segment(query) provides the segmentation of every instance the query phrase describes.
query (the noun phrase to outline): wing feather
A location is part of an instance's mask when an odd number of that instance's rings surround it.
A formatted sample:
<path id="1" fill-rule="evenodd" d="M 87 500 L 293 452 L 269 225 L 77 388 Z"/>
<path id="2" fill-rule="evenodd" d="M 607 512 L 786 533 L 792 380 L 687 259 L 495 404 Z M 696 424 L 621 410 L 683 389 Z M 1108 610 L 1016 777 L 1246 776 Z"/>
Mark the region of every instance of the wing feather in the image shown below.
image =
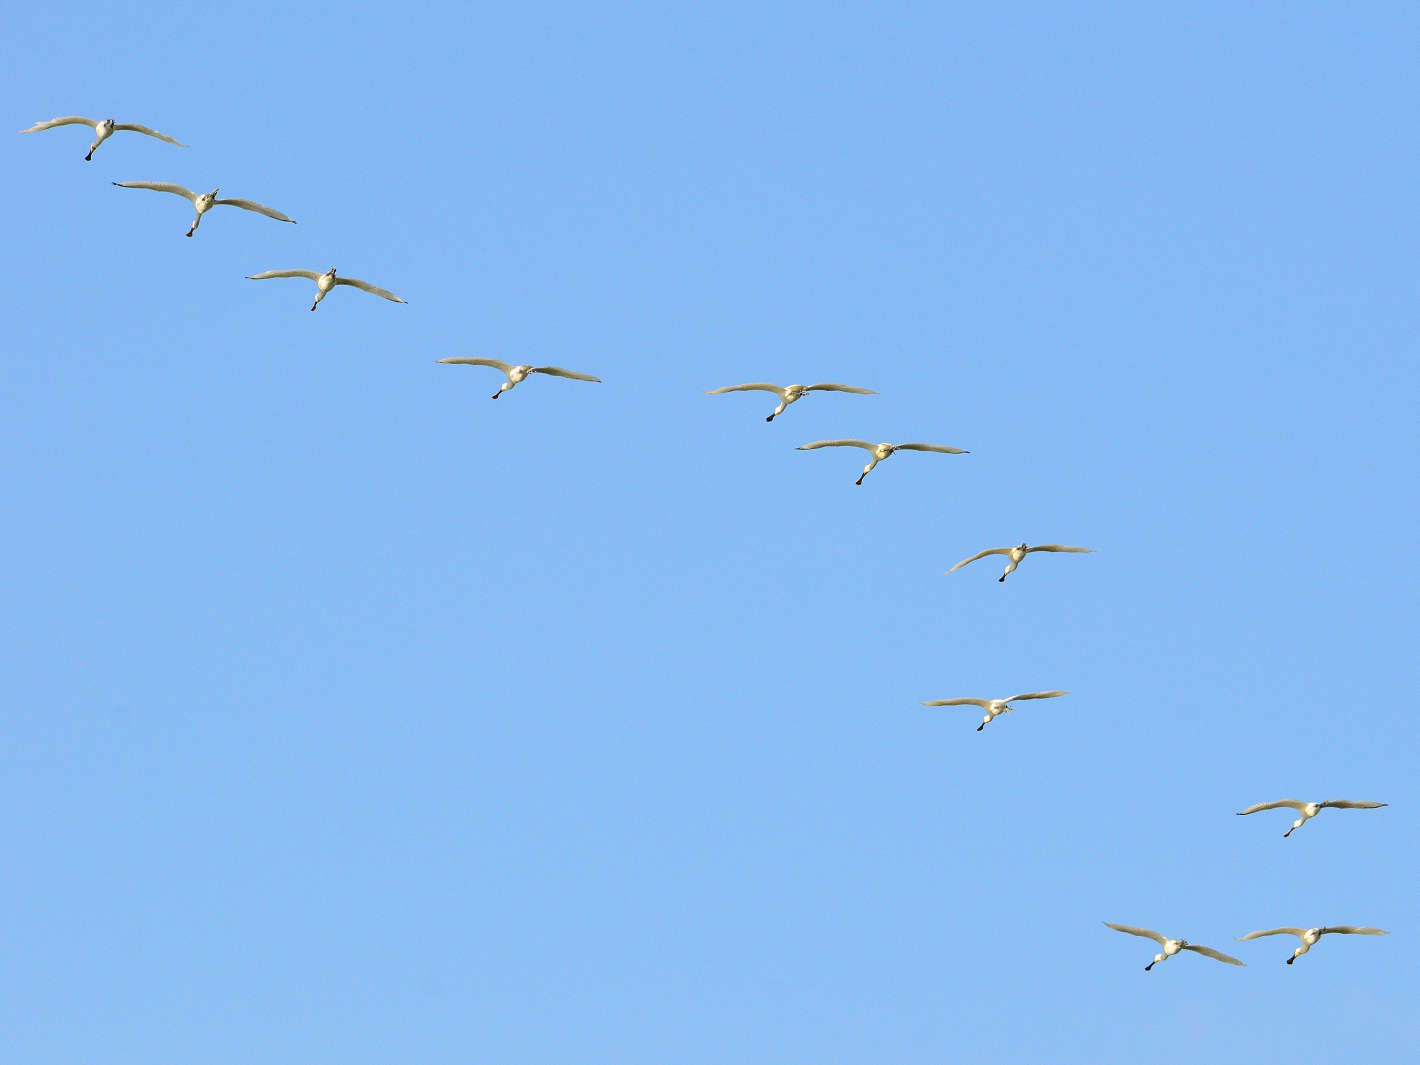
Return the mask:
<path id="1" fill-rule="evenodd" d="M 1166 937 L 1155 931 L 1131 926 L 1103 922 L 1110 928 L 1125 933 L 1152 939 L 1162 945 L 1166 944 Z"/>
<path id="2" fill-rule="evenodd" d="M 299 277 L 314 280 L 318 280 L 322 275 L 316 272 L 307 270 L 273 270 L 254 275 L 250 275 L 247 279 L 265 279 Z"/>
<path id="3" fill-rule="evenodd" d="M 118 131 L 135 131 L 153 137 L 177 146 L 188 147 L 176 139 L 139 124 L 115 124 L 114 129 Z"/>
<path id="4" fill-rule="evenodd" d="M 1366 801 L 1333 800 L 1329 800 L 1322 804 L 1325 807 L 1344 809 L 1373 809 L 1387 806 L 1389 804 Z"/>
<path id="5" fill-rule="evenodd" d="M 1013 701 L 1050 698 L 1059 697 L 1070 693 L 1067 691 L 1062 691 L 1057 690 L 1050 691 L 1022 694 L 1003 701 L 1008 703 Z"/>
<path id="6" fill-rule="evenodd" d="M 801 450 L 811 450 L 825 447 L 852 446 L 861 448 L 875 453 L 877 445 L 862 440 L 852 439 L 840 439 L 838 440 L 823 440 L 810 443 L 796 449 Z"/>
<path id="7" fill-rule="evenodd" d="M 1389 934 L 1387 931 L 1372 927 L 1362 926 L 1326 926 L 1323 930 L 1323 934 L 1331 933 L 1373 935 L 1384 935 Z"/>
<path id="8" fill-rule="evenodd" d="M 387 290 L 357 279 L 337 276 L 335 284 L 340 285 L 347 285 L 381 297 L 394 302 L 407 303 L 404 300 Z"/>
<path id="9" fill-rule="evenodd" d="M 1286 926 L 1267 930 L 1254 931 L 1242 937 L 1235 937 L 1239 941 L 1245 941 L 1267 936 L 1282 934 L 1290 934 L 1302 939 L 1306 930 L 1296 927 Z"/>
<path id="10" fill-rule="evenodd" d="M 66 116 L 38 123 L 32 127 L 19 132 L 26 133 L 40 131 L 65 125 L 78 124 L 83 124 L 93 128 L 97 127 L 98 121 L 80 116 Z"/>
<path id="11" fill-rule="evenodd" d="M 786 389 L 770 383 L 747 383 L 739 385 L 720 388 L 704 393 L 711 395 L 721 394 L 738 391 L 755 390 L 773 392 L 782 399 L 786 397 Z"/>
<path id="12" fill-rule="evenodd" d="M 953 698 L 955 699 L 938 700 L 922 702 L 921 705 L 932 707 L 944 706 L 971 705 L 975 705 L 983 708 L 987 708 L 991 705 L 989 700 L 977 698 Z"/>
<path id="13" fill-rule="evenodd" d="M 1095 549 L 1087 549 L 1079 547 L 1053 544 L 1047 544 L 1027 547 L 1027 553 L 1031 553 L 1040 551 L 1051 552 L 1086 553 L 1094 553 Z"/>
<path id="14" fill-rule="evenodd" d="M 1301 801 L 1292 799 L 1285 799 L 1276 801 L 1255 804 L 1238 813 L 1238 817 L 1258 812 L 1279 808 L 1287 807 L 1301 812 L 1307 804 Z"/>
<path id="15" fill-rule="evenodd" d="M 805 390 L 810 391 L 820 390 L 829 391 L 835 391 L 858 394 L 877 394 L 876 392 L 863 388 L 834 383 L 821 383 L 810 386 Z"/>
<path id="16" fill-rule="evenodd" d="M 246 199 L 228 198 L 215 200 L 213 204 L 235 206 L 245 210 L 261 214 L 274 219 L 295 224 L 295 221 L 283 213 L 274 209 Z"/>
<path id="17" fill-rule="evenodd" d="M 451 357 L 438 360 L 438 363 L 491 367 L 499 370 L 506 374 L 512 369 L 512 365 L 492 358 L 472 357 Z"/>
<path id="18" fill-rule="evenodd" d="M 972 562 L 993 554 L 1008 555 L 1010 550 L 1009 548 L 996 548 L 985 550 L 953 566 L 947 573 L 953 572 Z"/>
<path id="19" fill-rule="evenodd" d="M 602 383 L 600 379 L 593 376 L 552 366 L 545 366 L 541 367 L 534 367 L 530 372 L 576 380 Z"/>
<path id="20" fill-rule="evenodd" d="M 1237 959 L 1205 946 L 1189 944 L 1184 944 L 1183 948 L 1232 965 L 1244 966 L 1246 965 Z"/>
<path id="21" fill-rule="evenodd" d="M 173 183 L 161 182 L 125 182 L 119 183 L 115 182 L 114 185 L 118 187 L 144 189 L 169 193 L 181 196 L 192 202 L 196 201 L 196 194 L 184 187 Z"/>
<path id="22" fill-rule="evenodd" d="M 965 454 L 970 452 L 948 446 L 914 442 L 895 445 L 893 450 L 906 450 L 952 454 Z"/>

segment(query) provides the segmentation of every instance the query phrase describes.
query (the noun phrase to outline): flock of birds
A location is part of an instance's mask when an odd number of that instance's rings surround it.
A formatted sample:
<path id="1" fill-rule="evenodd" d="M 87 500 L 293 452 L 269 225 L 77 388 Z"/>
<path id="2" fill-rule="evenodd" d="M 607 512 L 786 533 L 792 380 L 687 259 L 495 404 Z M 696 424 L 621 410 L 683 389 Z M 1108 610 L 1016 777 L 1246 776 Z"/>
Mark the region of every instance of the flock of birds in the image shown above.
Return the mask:
<path id="1" fill-rule="evenodd" d="M 215 206 L 232 206 L 294 224 L 294 220 L 276 209 L 245 199 L 217 199 L 218 189 L 200 195 L 172 182 L 114 182 L 115 186 L 170 193 L 187 199 L 197 211 L 188 238 L 196 232 L 204 215 Z M 553 366 L 514 365 L 491 358 L 453 357 L 437 360 L 442 364 L 478 366 L 499 370 L 507 379 L 491 397 L 495 400 L 534 374 L 600 383 L 594 376 Z M 717 388 L 710 395 L 744 391 L 763 391 L 775 394 L 780 402 L 765 420 L 771 422 L 793 404 L 814 391 L 875 395 L 870 389 L 834 383 L 779 385 L 757 382 Z M 960 448 L 917 442 L 899 444 L 875 443 L 857 439 L 818 440 L 801 446 L 799 451 L 834 447 L 856 447 L 868 451 L 872 457 L 855 483 L 859 485 L 878 464 L 898 451 L 968 454 Z M 407 302 L 385 289 L 357 279 L 340 277 L 334 267 L 323 273 L 306 270 L 272 270 L 250 276 L 254 280 L 300 277 L 315 281 L 318 290 L 311 311 L 337 286 L 350 286 L 397 303 Z M 117 131 L 138 132 L 176 146 L 187 147 L 173 138 L 142 125 L 67 116 L 39 123 L 21 133 L 30 133 L 68 125 L 87 125 L 97 135 L 84 159 L 91 160 L 95 151 Z M 1252 932 L 1236 939 L 1243 941 L 1289 933 L 1302 941 L 1285 963 L 1291 965 L 1327 934 L 1386 935 L 1381 928 L 1340 925 L 1305 928 L 1287 926 Z M 1168 937 L 1150 929 L 1104 922 L 1112 930 L 1155 940 L 1162 948 L 1144 971 L 1185 950 L 1241 967 L 1245 963 L 1211 948 Z M 1278 808 L 1291 808 L 1301 815 L 1284 835 L 1285 839 L 1324 809 L 1375 809 L 1388 804 L 1367 801 L 1331 800 L 1317 803 L 1288 799 L 1255 804 L 1237 815 L 1242 816 Z M 928 707 L 972 705 L 986 711 L 979 732 L 997 717 L 1016 709 L 1011 703 L 1061 697 L 1070 692 L 1053 690 L 995 699 L 964 697 L 923 702 Z M 1003 582 L 1031 552 L 1090 553 L 1093 549 L 1055 544 L 1031 545 L 988 548 L 954 565 L 948 574 L 991 554 L 1004 556 L 1009 560 L 999 581 Z"/>

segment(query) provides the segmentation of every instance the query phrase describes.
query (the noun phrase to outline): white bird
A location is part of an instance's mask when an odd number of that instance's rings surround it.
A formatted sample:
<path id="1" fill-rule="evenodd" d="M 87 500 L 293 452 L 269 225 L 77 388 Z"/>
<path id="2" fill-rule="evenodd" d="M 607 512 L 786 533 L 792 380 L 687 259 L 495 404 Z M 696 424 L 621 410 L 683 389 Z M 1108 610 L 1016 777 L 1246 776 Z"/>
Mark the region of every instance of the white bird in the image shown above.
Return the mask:
<path id="1" fill-rule="evenodd" d="M 839 440 L 822 440 L 803 445 L 797 450 L 809 450 L 828 447 L 852 446 L 862 448 L 872 453 L 873 459 L 864 469 L 862 474 L 855 483 L 861 485 L 864 477 L 881 461 L 900 450 L 919 451 L 952 454 L 965 454 L 970 452 L 947 446 L 922 443 L 908 443 L 897 445 L 886 443 L 873 444 L 866 441 L 854 439 L 841 439 Z"/>
<path id="2" fill-rule="evenodd" d="M 306 270 L 274 270 L 251 276 L 247 279 L 265 279 L 299 277 L 315 280 L 319 291 L 311 308 L 312 312 L 331 290 L 340 285 L 351 286 L 395 302 L 404 303 L 407 302 L 387 290 L 357 279 L 338 277 L 336 269 L 332 268 L 324 274 Z"/>
<path id="3" fill-rule="evenodd" d="M 1181 939 L 1170 939 L 1155 931 L 1135 927 L 1104 922 L 1107 927 L 1120 932 L 1152 939 L 1162 945 L 1163 949 L 1144 970 L 1148 972 L 1153 966 L 1184 950 L 1189 950 L 1232 965 L 1244 966 L 1246 964 L 1239 960 L 1205 946 L 1191 944 Z"/>
<path id="4" fill-rule="evenodd" d="M 495 359 L 475 357 L 453 357 L 437 360 L 441 364 L 453 364 L 491 367 L 500 370 L 509 378 L 491 398 L 496 400 L 506 391 L 511 389 L 523 381 L 532 373 L 538 373 L 576 380 L 602 383 L 599 379 L 592 376 L 551 366 L 512 365 Z"/>
<path id="5" fill-rule="evenodd" d="M 785 387 L 767 383 L 749 383 L 736 386 L 728 386 L 704 393 L 710 395 L 717 395 L 731 392 L 757 390 L 771 392 L 779 396 L 780 402 L 774 411 L 766 418 L 766 422 L 772 422 L 776 416 L 783 413 L 788 406 L 802 398 L 808 393 L 814 391 L 834 391 L 868 395 L 878 394 L 867 389 L 834 383 L 823 383 L 807 386 L 795 384 Z"/>
<path id="6" fill-rule="evenodd" d="M 991 700 L 975 698 L 960 698 L 922 702 L 921 705 L 932 707 L 966 705 L 977 705 L 987 712 L 982 724 L 977 728 L 979 732 L 996 717 L 1017 708 L 1007 705 L 1013 701 L 1052 698 L 1059 697 L 1071 693 L 1059 690 L 1022 694 L 1005 699 Z"/>
<path id="7" fill-rule="evenodd" d="M 1389 804 L 1367 801 L 1331 800 L 1319 803 L 1309 803 L 1289 799 L 1270 802 L 1258 803 L 1237 814 L 1243 816 L 1266 810 L 1281 808 L 1291 808 L 1299 812 L 1301 816 L 1284 835 L 1284 839 L 1325 808 L 1354 809 L 1372 809 L 1384 807 Z"/>
<path id="8" fill-rule="evenodd" d="M 79 124 L 86 125 L 94 129 L 97 138 L 90 147 L 86 160 L 90 161 L 95 150 L 116 131 L 134 131 L 153 137 L 174 145 L 187 147 L 171 137 L 144 126 L 135 124 L 120 124 L 111 119 L 98 121 L 79 116 L 66 116 L 39 123 L 28 129 L 19 132 L 26 133 L 41 131 L 60 126 Z"/>
<path id="9" fill-rule="evenodd" d="M 1024 542 L 1018 546 L 985 550 L 953 566 L 948 574 L 986 556 L 994 554 L 1009 556 L 1009 563 L 999 581 L 1004 582 L 1005 578 L 1016 569 L 1027 554 L 1037 552 L 1093 553 L 1094 549 L 1054 544 L 1039 545 L 1028 547 Z"/>
<path id="10" fill-rule="evenodd" d="M 1323 935 L 1331 933 L 1343 934 L 1386 935 L 1387 931 L 1371 927 L 1343 926 L 1329 926 L 1306 929 L 1291 927 L 1281 927 L 1268 930 L 1254 931 L 1243 937 L 1236 937 L 1238 941 L 1246 941 L 1261 937 L 1279 934 L 1290 934 L 1302 939 L 1302 946 L 1296 949 L 1292 956 L 1288 958 L 1286 964 L 1291 965 L 1297 958 L 1306 953 L 1316 944 Z"/>
<path id="11" fill-rule="evenodd" d="M 155 191 L 171 193 L 185 198 L 195 205 L 196 215 L 194 223 L 186 235 L 191 237 L 200 224 L 201 217 L 215 205 L 230 205 L 261 214 L 274 219 L 295 224 L 295 220 L 272 208 L 244 199 L 216 199 L 219 189 L 199 195 L 178 184 L 162 182 L 114 182 L 116 187 L 145 189 Z"/>

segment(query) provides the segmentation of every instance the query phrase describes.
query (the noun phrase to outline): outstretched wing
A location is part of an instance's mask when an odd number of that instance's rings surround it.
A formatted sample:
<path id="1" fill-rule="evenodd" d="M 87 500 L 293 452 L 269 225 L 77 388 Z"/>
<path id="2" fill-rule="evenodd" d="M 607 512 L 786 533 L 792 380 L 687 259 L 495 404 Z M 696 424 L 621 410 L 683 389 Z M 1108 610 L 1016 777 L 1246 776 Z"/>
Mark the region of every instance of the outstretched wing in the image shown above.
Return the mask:
<path id="1" fill-rule="evenodd" d="M 530 372 L 565 378 L 569 379 L 602 383 L 599 379 L 592 376 L 552 366 L 544 366 L 542 367 L 534 367 Z"/>
<path id="2" fill-rule="evenodd" d="M 954 454 L 964 454 L 969 452 L 948 446 L 914 442 L 895 445 L 893 450 L 906 450 Z"/>
<path id="3" fill-rule="evenodd" d="M 355 287 L 361 290 L 381 297 L 391 301 L 402 303 L 407 303 L 391 292 L 387 290 L 353 278 L 336 277 L 336 285 L 345 285 Z"/>
<path id="4" fill-rule="evenodd" d="M 1322 930 L 1322 934 L 1332 933 L 1347 934 L 1380 935 L 1388 934 L 1387 931 L 1372 927 L 1358 926 L 1327 926 Z"/>
<path id="5" fill-rule="evenodd" d="M 235 206 L 245 210 L 252 211 L 280 221 L 295 223 L 295 221 L 281 212 L 274 209 L 249 200 L 234 198 L 228 199 L 216 199 L 213 204 Z"/>
<path id="6" fill-rule="evenodd" d="M 113 184 L 118 187 L 145 189 L 154 191 L 165 192 L 181 196 L 195 203 L 196 195 L 187 188 L 176 184 L 163 182 L 123 182 Z"/>
<path id="7" fill-rule="evenodd" d="M 1070 693 L 1068 691 L 1049 691 L 1023 694 L 1014 696 L 1004 701 L 1008 703 L 1013 701 L 1050 698 L 1059 697 Z"/>
<path id="8" fill-rule="evenodd" d="M 922 702 L 921 705 L 932 707 L 944 706 L 971 705 L 975 705 L 983 708 L 987 708 L 991 705 L 989 700 L 977 698 L 956 698 L 954 699 L 938 700 Z"/>
<path id="9" fill-rule="evenodd" d="M 947 573 L 953 572 L 972 562 L 992 554 L 1009 555 L 1010 548 L 994 548 L 985 550 L 953 566 Z"/>
<path id="10" fill-rule="evenodd" d="M 1240 941 L 1245 941 L 1267 936 L 1282 934 L 1290 934 L 1300 938 L 1304 937 L 1306 930 L 1300 928 L 1287 926 L 1268 930 L 1254 931 L 1242 937 L 1234 937 Z"/>
<path id="11" fill-rule="evenodd" d="M 499 370 L 506 374 L 512 369 L 512 365 L 495 359 L 478 357 L 452 357 L 436 360 L 442 364 L 454 364 L 491 367 Z"/>
<path id="12" fill-rule="evenodd" d="M 824 391 L 835 391 L 859 394 L 878 394 L 875 392 L 867 389 L 835 383 L 820 383 L 808 387 L 807 391 L 823 390 Z"/>
<path id="13" fill-rule="evenodd" d="M 1238 813 L 1239 817 L 1257 812 L 1279 808 L 1287 807 L 1301 812 L 1307 804 L 1302 801 L 1291 799 L 1270 802 L 1258 803 Z"/>
<path id="14" fill-rule="evenodd" d="M 1094 553 L 1095 549 L 1087 549 L 1079 547 L 1051 544 L 1028 547 L 1027 553 L 1043 551 L 1048 552 L 1089 553 Z"/>
<path id="15" fill-rule="evenodd" d="M 862 448 L 871 452 L 876 452 L 876 445 L 863 440 L 851 439 L 841 439 L 837 440 L 823 440 L 810 443 L 796 449 L 801 450 L 809 450 L 827 447 L 852 446 Z"/>
<path id="16" fill-rule="evenodd" d="M 254 275 L 250 275 L 247 279 L 265 279 L 299 277 L 314 280 L 318 280 L 322 275 L 316 272 L 307 270 L 273 270 Z"/>
<path id="17" fill-rule="evenodd" d="M 735 386 L 728 386 L 704 393 L 712 395 L 721 394 L 737 391 L 755 390 L 771 392 L 778 395 L 781 399 L 785 398 L 786 390 L 779 386 L 768 383 L 748 383 Z"/>
<path id="18" fill-rule="evenodd" d="M 95 129 L 98 121 L 80 116 L 65 116 L 38 123 L 32 127 L 19 132 L 25 133 L 41 131 L 60 126 L 75 124 L 83 124 Z"/>
<path id="19" fill-rule="evenodd" d="M 1102 922 L 1109 928 L 1125 933 L 1152 939 L 1162 945 L 1166 944 L 1166 938 L 1156 931 L 1106 922 Z"/>
<path id="20" fill-rule="evenodd" d="M 1389 804 L 1366 801 L 1332 800 L 1328 800 L 1321 805 L 1324 807 L 1347 809 L 1368 809 L 1381 808 Z"/>
<path id="21" fill-rule="evenodd" d="M 1233 965 L 1243 966 L 1246 964 L 1232 957 L 1205 946 L 1188 944 L 1184 944 L 1183 949 L 1189 950 L 1214 959 Z"/>
<path id="22" fill-rule="evenodd" d="M 117 130 L 138 132 L 161 140 L 177 146 L 188 147 L 171 137 L 144 126 L 136 124 L 115 124 L 114 129 Z"/>

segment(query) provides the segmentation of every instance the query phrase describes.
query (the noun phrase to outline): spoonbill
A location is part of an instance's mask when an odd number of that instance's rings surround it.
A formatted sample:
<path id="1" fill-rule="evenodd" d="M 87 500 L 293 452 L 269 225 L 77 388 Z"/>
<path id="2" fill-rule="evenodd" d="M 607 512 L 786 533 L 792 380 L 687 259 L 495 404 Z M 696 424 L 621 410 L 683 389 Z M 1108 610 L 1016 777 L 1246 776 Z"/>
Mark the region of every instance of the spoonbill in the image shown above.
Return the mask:
<path id="1" fill-rule="evenodd" d="M 314 280 L 319 290 L 311 309 L 313 311 L 329 292 L 337 286 L 351 286 L 397 303 L 407 302 L 387 290 L 357 279 L 338 277 L 336 268 L 332 268 L 323 274 L 305 270 L 274 270 L 251 276 L 247 279 L 265 279 L 299 277 Z"/>
<path id="2" fill-rule="evenodd" d="M 1243 816 L 1266 810 L 1281 808 L 1291 808 L 1299 812 L 1301 816 L 1284 835 L 1284 839 L 1325 808 L 1354 809 L 1372 809 L 1384 807 L 1389 804 L 1367 801 L 1331 800 L 1319 803 L 1307 803 L 1292 799 L 1258 803 L 1237 814 Z"/>
<path id="3" fill-rule="evenodd" d="M 244 199 L 216 199 L 219 189 L 199 195 L 180 185 L 163 182 L 114 182 L 116 187 L 144 189 L 169 193 L 184 197 L 196 207 L 196 217 L 193 225 L 185 235 L 191 237 L 200 224 L 202 216 L 215 205 L 228 205 L 255 212 L 279 220 L 295 224 L 295 221 L 283 213 L 272 208 Z"/>
<path id="4" fill-rule="evenodd" d="M 1069 694 L 1069 692 L 1059 690 L 1022 694 L 1005 699 L 991 700 L 976 698 L 960 698 L 922 702 L 921 705 L 932 707 L 964 705 L 976 705 L 986 710 L 986 716 L 976 731 L 980 731 L 996 717 L 1016 709 L 1008 704 L 1014 701 L 1053 698 Z"/>
<path id="5" fill-rule="evenodd" d="M 954 572 L 970 563 L 992 554 L 1007 555 L 1010 561 L 998 581 L 1004 582 L 1005 578 L 1017 568 L 1028 553 L 1042 552 L 1094 553 L 1094 549 L 1054 544 L 1048 544 L 1029 547 L 1024 542 L 1018 546 L 985 550 L 953 566 L 947 573 Z"/>
<path id="6" fill-rule="evenodd" d="M 797 450 L 811 450 L 826 447 L 852 446 L 862 448 L 870 452 L 874 456 L 855 483 L 861 485 L 864 477 L 881 461 L 898 451 L 904 450 L 942 453 L 949 454 L 965 454 L 970 452 L 948 446 L 922 443 L 907 443 L 895 445 L 888 443 L 873 444 L 866 441 L 854 439 L 842 439 L 838 440 L 821 440 L 801 446 Z"/>
<path id="7" fill-rule="evenodd" d="M 537 367 L 525 364 L 515 366 L 495 359 L 476 357 L 452 357 L 438 360 L 439 364 L 449 364 L 493 367 L 504 373 L 508 379 L 491 398 L 496 400 L 506 391 L 511 389 L 523 381 L 532 373 L 539 373 L 552 376 L 591 382 L 602 383 L 599 378 L 553 366 L 543 366 Z"/>
<path id="8" fill-rule="evenodd" d="M 80 116 L 66 116 L 39 123 L 28 129 L 19 132 L 28 133 L 46 130 L 60 126 L 79 124 L 86 125 L 94 129 L 97 138 L 91 145 L 85 161 L 91 161 L 94 151 L 116 131 L 129 131 L 138 132 L 178 146 L 187 147 L 171 137 L 144 126 L 136 124 L 120 124 L 111 119 L 98 121 Z"/>
<path id="9" fill-rule="evenodd" d="M 1281 927 L 1268 930 L 1254 931 L 1243 937 L 1236 937 L 1240 942 L 1278 934 L 1290 934 L 1302 939 L 1302 945 L 1294 951 L 1293 955 L 1287 959 L 1286 964 L 1292 965 L 1297 958 L 1306 953 L 1316 944 L 1323 935 L 1332 933 L 1341 934 L 1386 935 L 1387 931 L 1371 927 L 1343 926 L 1328 926 L 1306 929 L 1295 927 Z"/>
<path id="10" fill-rule="evenodd" d="M 802 398 L 808 393 L 814 391 L 833 391 L 857 394 L 872 395 L 877 393 L 867 389 L 834 383 L 822 383 L 809 386 L 798 384 L 783 387 L 767 383 L 748 383 L 735 386 L 729 386 L 706 392 L 707 396 L 732 392 L 757 390 L 775 393 L 780 398 L 780 403 L 772 413 L 766 418 L 766 422 L 772 422 L 774 418 L 785 411 L 788 406 Z"/>
<path id="11" fill-rule="evenodd" d="M 1191 944 L 1181 939 L 1170 939 L 1155 931 L 1131 926 L 1103 922 L 1107 927 L 1120 932 L 1152 939 L 1162 945 L 1163 951 L 1155 956 L 1152 962 L 1144 969 L 1147 973 L 1153 966 L 1184 950 L 1189 950 L 1232 965 L 1245 966 L 1243 962 L 1205 946 Z"/>

